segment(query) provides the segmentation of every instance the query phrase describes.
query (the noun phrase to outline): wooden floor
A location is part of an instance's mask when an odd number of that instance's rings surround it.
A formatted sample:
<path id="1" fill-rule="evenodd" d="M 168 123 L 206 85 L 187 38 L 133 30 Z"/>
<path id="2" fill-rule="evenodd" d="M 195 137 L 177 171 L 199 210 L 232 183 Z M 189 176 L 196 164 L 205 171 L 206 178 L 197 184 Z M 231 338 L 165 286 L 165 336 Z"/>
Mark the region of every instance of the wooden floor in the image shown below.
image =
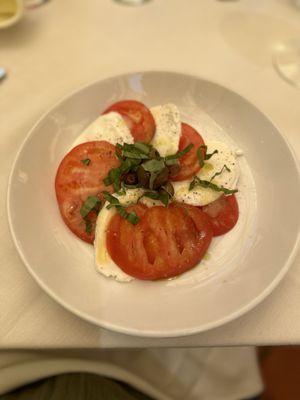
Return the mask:
<path id="1" fill-rule="evenodd" d="M 259 349 L 259 355 L 262 373 L 266 389 L 262 397 L 262 400 L 300 400 L 300 346 L 283 346 L 278 347 L 264 347 Z"/>

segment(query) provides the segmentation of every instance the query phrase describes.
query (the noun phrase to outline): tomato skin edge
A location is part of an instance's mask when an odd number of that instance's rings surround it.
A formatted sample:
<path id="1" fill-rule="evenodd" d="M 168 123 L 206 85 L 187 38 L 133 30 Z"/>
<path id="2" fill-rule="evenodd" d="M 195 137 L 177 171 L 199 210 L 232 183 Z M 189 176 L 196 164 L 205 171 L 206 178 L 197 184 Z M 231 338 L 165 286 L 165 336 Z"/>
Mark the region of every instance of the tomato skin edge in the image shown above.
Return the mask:
<path id="1" fill-rule="evenodd" d="M 225 234 L 234 228 L 238 221 L 239 217 L 239 208 L 237 200 L 235 194 L 226 196 L 222 196 L 218 199 L 211 203 L 206 206 L 201 207 L 202 211 L 207 214 L 210 220 L 213 229 L 214 237 L 220 236 Z"/>
<path id="2" fill-rule="evenodd" d="M 168 217 L 168 208 L 157 206 L 149 208 L 142 217 L 139 223 L 134 227 L 130 226 L 127 221 L 122 221 L 120 216 L 116 215 L 111 219 L 107 232 L 106 241 L 108 251 L 113 261 L 127 274 L 141 280 L 157 280 L 171 278 L 179 275 L 195 267 L 199 264 L 209 247 L 213 235 L 211 226 L 207 217 L 202 211 L 195 207 L 193 211 L 187 210 L 177 204 L 169 207 L 170 213 Z M 169 237 L 175 237 L 180 234 L 179 240 L 183 247 L 179 254 L 176 248 L 177 238 L 175 243 L 167 242 L 169 247 L 165 247 L 164 241 Z M 170 230 L 165 231 L 166 227 L 170 227 L 171 222 L 176 225 Z M 149 260 L 149 250 L 151 251 L 151 263 Z M 157 221 L 162 221 L 159 227 Z M 149 248 L 147 242 L 151 245 Z M 179 258 L 175 255 L 178 254 Z"/>
<path id="3" fill-rule="evenodd" d="M 190 179 L 199 172 L 201 168 L 197 155 L 197 151 L 200 146 L 205 146 L 205 143 L 202 137 L 196 129 L 186 123 L 182 122 L 181 125 L 181 134 L 179 144 L 179 150 L 183 150 L 188 145 L 191 143 L 195 146 L 185 155 L 179 159 L 180 169 L 178 174 L 171 178 L 172 181 L 180 181 Z M 206 149 L 202 148 L 201 151 L 204 160 L 206 153 Z"/>
<path id="4" fill-rule="evenodd" d="M 91 215 L 92 233 L 86 232 L 86 223 L 80 213 L 80 209 L 83 203 L 89 195 L 98 196 L 101 201 L 102 199 L 101 193 L 105 190 L 113 193 L 113 186 L 106 187 L 103 182 L 103 178 L 107 176 L 108 170 L 112 167 L 119 165 L 119 161 L 115 157 L 115 146 L 105 141 L 90 141 L 78 145 L 71 149 L 62 159 L 57 169 L 54 184 L 57 202 L 60 213 L 63 220 L 68 229 L 80 239 L 90 244 L 94 243 L 94 233 L 96 217 L 92 212 Z M 88 166 L 82 163 L 82 159 L 90 158 L 90 162 Z"/>
<path id="5" fill-rule="evenodd" d="M 141 141 L 146 143 L 150 143 L 155 133 L 156 127 L 154 118 L 149 108 L 144 104 L 138 101 L 134 100 L 123 100 L 114 103 L 105 109 L 101 114 L 105 114 L 111 112 L 116 112 L 120 114 L 124 119 L 135 141 Z M 139 118 L 136 117 L 138 114 Z"/>

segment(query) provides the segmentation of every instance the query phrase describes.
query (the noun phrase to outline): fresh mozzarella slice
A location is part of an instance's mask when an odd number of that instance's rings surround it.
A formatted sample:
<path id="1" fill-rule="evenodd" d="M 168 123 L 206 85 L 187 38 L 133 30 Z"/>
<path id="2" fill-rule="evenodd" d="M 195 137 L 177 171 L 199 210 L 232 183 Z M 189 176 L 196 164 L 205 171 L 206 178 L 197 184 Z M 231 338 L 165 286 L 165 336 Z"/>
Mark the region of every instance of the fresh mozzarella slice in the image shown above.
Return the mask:
<path id="1" fill-rule="evenodd" d="M 151 143 L 159 152 L 162 157 L 176 153 L 178 151 L 179 143 L 181 132 L 181 124 L 179 111 L 176 105 L 171 103 L 160 106 L 157 106 L 150 109 L 155 121 L 156 127 L 156 131 Z"/>
<path id="2" fill-rule="evenodd" d="M 77 145 L 85 142 L 99 140 L 103 140 L 115 145 L 118 143 L 120 144 L 127 143 L 132 144 L 134 141 L 129 129 L 121 115 L 119 113 L 112 112 L 102 115 L 99 117 L 88 126 L 76 140 L 73 144 L 73 148 Z"/>
<path id="3" fill-rule="evenodd" d="M 218 172 L 222 171 L 223 172 L 212 179 L 212 183 L 230 189 L 235 189 L 239 175 L 239 170 L 238 163 L 235 152 L 231 150 L 228 146 L 221 142 L 215 141 L 206 143 L 208 155 L 209 154 L 218 149 L 218 153 L 214 154 L 210 159 L 206 161 L 204 166 L 197 175 L 200 179 L 208 181 Z M 189 186 L 192 180 L 187 180 L 173 183 L 175 193 L 174 198 L 176 201 L 196 206 L 203 206 L 212 202 L 221 196 L 223 192 L 218 192 L 208 188 L 204 188 L 197 186 L 189 192 Z"/>
<path id="4" fill-rule="evenodd" d="M 108 225 L 111 218 L 115 215 L 116 211 L 114 207 L 109 210 L 105 207 L 109 204 L 105 203 L 98 216 L 96 224 L 95 235 L 94 250 L 95 248 L 95 261 L 97 270 L 107 277 L 111 277 L 121 282 L 128 282 L 134 279 L 134 278 L 128 275 L 121 270 L 114 262 L 111 258 L 108 252 L 106 245 L 106 234 Z M 128 189 L 125 195 L 122 196 L 115 193 L 114 196 L 117 197 L 122 205 L 127 206 L 132 203 L 136 203 L 138 199 L 143 193 L 143 189 Z"/>

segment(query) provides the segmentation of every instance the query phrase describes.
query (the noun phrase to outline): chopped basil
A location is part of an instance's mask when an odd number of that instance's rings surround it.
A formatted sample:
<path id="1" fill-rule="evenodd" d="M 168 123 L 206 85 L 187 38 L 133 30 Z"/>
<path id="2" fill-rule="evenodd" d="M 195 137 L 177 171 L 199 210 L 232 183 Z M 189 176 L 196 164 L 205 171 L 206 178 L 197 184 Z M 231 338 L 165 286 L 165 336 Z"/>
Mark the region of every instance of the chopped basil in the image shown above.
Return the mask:
<path id="1" fill-rule="evenodd" d="M 123 153 L 122 153 L 124 157 L 128 157 L 129 158 L 142 160 L 143 159 L 148 159 L 148 156 L 142 153 L 137 153 L 133 151 L 131 151 L 123 150 Z"/>
<path id="2" fill-rule="evenodd" d="M 123 185 L 122 188 L 116 193 L 120 196 L 124 196 L 126 193 L 125 187 Z"/>
<path id="3" fill-rule="evenodd" d="M 206 152 L 205 158 L 203 159 L 208 160 L 213 156 L 213 155 L 218 153 L 218 150 L 214 150 L 212 153 L 208 154 Z M 208 147 L 206 146 L 205 146 L 206 148 Z"/>
<path id="4" fill-rule="evenodd" d="M 101 205 L 101 202 L 99 198 L 95 196 L 88 196 L 84 203 L 83 204 L 80 210 L 80 213 L 83 218 L 86 218 L 89 213 L 96 208 L 96 207 Z"/>
<path id="5" fill-rule="evenodd" d="M 83 164 L 88 166 L 90 164 L 91 160 L 88 158 L 82 160 L 81 161 Z"/>
<path id="6" fill-rule="evenodd" d="M 199 177 L 195 176 L 189 186 L 189 190 L 193 190 L 196 186 L 200 186 L 204 188 L 209 188 L 213 190 L 218 192 L 222 192 L 227 195 L 235 193 L 239 190 L 236 189 L 232 190 L 225 188 L 222 186 L 220 186 L 220 187 L 210 181 L 205 180 L 201 180 Z"/>
<path id="7" fill-rule="evenodd" d="M 150 172 L 149 188 L 152 190 L 153 188 L 154 182 L 157 177 L 162 171 L 165 167 L 164 161 L 161 159 L 159 160 L 155 159 L 151 159 L 153 160 L 149 160 L 143 163 L 142 166 L 145 171 Z"/>
<path id="8" fill-rule="evenodd" d="M 154 200 L 159 200 L 159 193 L 157 192 L 146 192 L 140 197 L 146 197 L 150 198 Z"/>
<path id="9" fill-rule="evenodd" d="M 87 234 L 91 234 L 92 233 L 92 229 L 93 225 L 91 221 L 87 218 L 85 220 L 85 230 Z"/>
<path id="10" fill-rule="evenodd" d="M 159 174 L 159 172 L 151 172 L 149 183 L 149 187 L 152 191 L 154 184 L 154 182 L 157 177 Z"/>
<path id="11" fill-rule="evenodd" d="M 200 167 L 202 168 L 204 165 L 204 157 L 202 151 L 203 146 L 200 146 L 197 150 L 197 156 L 199 163 Z"/>
<path id="12" fill-rule="evenodd" d="M 146 172 L 147 171 L 151 173 L 153 172 L 154 173 L 160 172 L 165 166 L 164 161 L 162 160 L 153 159 L 151 160 L 145 161 L 142 165 L 142 166 Z"/>
<path id="13" fill-rule="evenodd" d="M 223 173 L 224 169 L 229 172 L 231 172 L 231 170 L 226 166 L 228 165 L 223 165 L 222 169 L 218 172 L 217 172 L 210 178 L 210 182 L 217 176 L 221 175 Z"/>
<path id="14" fill-rule="evenodd" d="M 140 159 L 140 160 L 149 158 L 147 154 L 150 152 L 150 148 L 149 151 L 147 145 L 142 143 L 140 141 L 137 147 L 136 144 L 130 144 L 124 143 L 124 145 L 122 146 L 118 146 L 119 149 L 122 149 L 122 156 L 125 157 L 135 159 Z M 141 150 L 141 146 L 142 144 L 142 148 Z M 145 151 L 146 148 L 146 153 Z"/>
<path id="15" fill-rule="evenodd" d="M 135 212 L 128 213 L 123 205 L 121 205 L 121 204 L 117 198 L 107 192 L 104 192 L 104 197 L 110 204 L 105 208 L 110 209 L 113 207 L 115 207 L 117 211 L 123 218 L 127 220 L 131 223 L 135 225 L 139 222 L 139 218 L 136 214 Z"/>
<path id="16" fill-rule="evenodd" d="M 160 200 L 164 205 L 166 207 L 168 206 L 170 198 L 169 197 L 167 193 L 161 193 L 160 196 L 159 200 L 160 198 Z"/>
<path id="17" fill-rule="evenodd" d="M 135 212 L 134 211 L 130 213 L 127 213 L 126 219 L 132 224 L 135 225 L 139 222 L 139 218 Z"/>
<path id="18" fill-rule="evenodd" d="M 152 146 L 142 142 L 137 141 L 139 142 L 135 142 L 134 146 L 143 153 L 147 155 L 149 155 L 150 152 L 152 148 Z"/>
<path id="19" fill-rule="evenodd" d="M 127 213 L 124 207 L 117 207 L 116 209 L 119 214 L 125 219 L 127 218 Z"/>
<path id="20" fill-rule="evenodd" d="M 103 192 L 105 200 L 109 202 L 110 204 L 111 205 L 107 206 L 108 209 L 112 207 L 110 206 L 120 205 L 120 203 L 118 199 L 109 193 L 107 192 Z"/>
<path id="21" fill-rule="evenodd" d="M 109 176 L 107 176 L 107 177 L 103 179 L 103 183 L 104 181 L 105 186 L 108 186 L 112 184 L 111 180 Z"/>
<path id="22" fill-rule="evenodd" d="M 204 165 L 201 165 L 201 161 L 199 157 L 200 151 L 200 149 L 204 149 L 205 153 L 207 151 L 207 147 L 206 145 L 202 145 L 198 148 L 197 153 L 197 154 L 199 161 L 200 165 L 202 166 Z M 206 153 L 203 159 L 203 161 L 205 160 L 209 160 L 213 155 L 218 153 L 218 150 L 214 150 L 211 154 Z"/>
<path id="23" fill-rule="evenodd" d="M 150 192 L 146 192 L 140 197 L 146 197 L 150 198 L 154 200 L 158 200 L 162 202 L 165 206 L 166 207 L 168 206 L 170 198 L 168 194 L 166 193 L 159 193 L 154 191 L 152 192 L 148 191 Z"/>
<path id="24" fill-rule="evenodd" d="M 190 143 L 187 147 L 180 151 L 172 155 L 170 155 L 166 157 L 165 158 L 166 161 L 180 158 L 189 152 L 194 146 L 194 144 Z"/>
<path id="25" fill-rule="evenodd" d="M 167 183 L 168 179 L 172 174 L 173 166 L 179 166 L 178 159 L 188 153 L 194 145 L 190 144 L 183 150 L 164 158 L 160 156 L 159 152 L 151 145 L 143 142 L 137 142 L 133 144 L 124 143 L 123 145 L 119 144 L 116 144 L 116 154 L 120 161 L 120 166 L 110 170 L 107 177 L 103 181 L 107 187 L 113 183 L 116 193 L 120 190 L 121 187 L 130 188 L 143 187 L 151 190 L 158 189 Z M 160 194 L 162 195 L 161 200 L 166 206 L 172 196 L 166 191 Z M 131 186 L 126 180 L 129 174 L 134 173 L 137 177 L 137 181 Z M 109 207 L 116 206 L 115 204 L 111 205 Z"/>
<path id="26" fill-rule="evenodd" d="M 120 177 L 121 173 L 120 168 L 114 168 L 110 170 L 108 176 L 102 180 L 106 186 L 113 184 L 115 191 L 118 191 L 120 188 Z"/>
<path id="27" fill-rule="evenodd" d="M 122 162 L 124 159 L 121 154 L 117 151 L 116 150 L 115 154 L 118 159 Z"/>
<path id="28" fill-rule="evenodd" d="M 169 160 L 165 160 L 165 164 L 168 166 L 174 165 L 178 163 L 177 159 L 167 159 Z"/>

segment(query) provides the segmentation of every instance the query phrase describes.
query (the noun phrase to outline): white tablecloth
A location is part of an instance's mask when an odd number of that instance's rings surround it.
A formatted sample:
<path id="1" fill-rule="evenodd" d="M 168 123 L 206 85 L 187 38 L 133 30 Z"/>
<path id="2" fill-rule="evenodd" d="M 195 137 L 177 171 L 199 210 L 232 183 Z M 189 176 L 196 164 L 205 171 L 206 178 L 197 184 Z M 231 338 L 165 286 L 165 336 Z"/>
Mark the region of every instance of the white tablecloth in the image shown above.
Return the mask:
<path id="1" fill-rule="evenodd" d="M 7 180 L 16 152 L 28 131 L 43 112 L 59 99 L 82 85 L 98 79 L 130 71 L 158 69 L 191 73 L 219 83 L 237 92 L 252 102 L 266 114 L 288 138 L 298 155 L 300 155 L 300 91 L 287 84 L 278 76 L 271 63 L 271 51 L 281 40 L 300 35 L 300 12 L 293 8 L 290 1 L 266 0 L 257 1 L 247 0 L 230 2 L 210 0 L 153 0 L 141 7 L 124 7 L 111 0 L 52 0 L 42 7 L 27 12 L 25 17 L 17 26 L 0 32 L 0 64 L 8 69 L 8 78 L 0 84 L 0 188 L 1 192 L 0 215 L 1 219 L 0 232 L 0 348 L 91 348 L 230 345 L 290 343 L 300 343 L 300 255 L 299 253 L 287 276 L 273 294 L 254 310 L 226 326 L 201 334 L 183 338 L 165 339 L 150 339 L 131 337 L 100 329 L 69 313 L 47 296 L 32 279 L 21 262 L 12 242 L 7 222 L 6 205 Z"/>
<path id="2" fill-rule="evenodd" d="M 80 372 L 91 373 L 119 380 L 128 384 L 158 400 L 239 400 L 249 398 L 261 393 L 263 387 L 256 358 L 254 348 L 209 348 L 187 349 L 161 349 L 107 350 L 97 351 L 93 350 L 53 351 L 38 351 L 33 352 L 25 351 L 0 352 L 0 395 L 26 384 L 55 375 Z M 111 398 L 117 399 L 116 394 L 111 393 Z M 51 390 L 52 398 L 56 398 Z M 86 398 L 82 392 L 82 398 Z"/>

